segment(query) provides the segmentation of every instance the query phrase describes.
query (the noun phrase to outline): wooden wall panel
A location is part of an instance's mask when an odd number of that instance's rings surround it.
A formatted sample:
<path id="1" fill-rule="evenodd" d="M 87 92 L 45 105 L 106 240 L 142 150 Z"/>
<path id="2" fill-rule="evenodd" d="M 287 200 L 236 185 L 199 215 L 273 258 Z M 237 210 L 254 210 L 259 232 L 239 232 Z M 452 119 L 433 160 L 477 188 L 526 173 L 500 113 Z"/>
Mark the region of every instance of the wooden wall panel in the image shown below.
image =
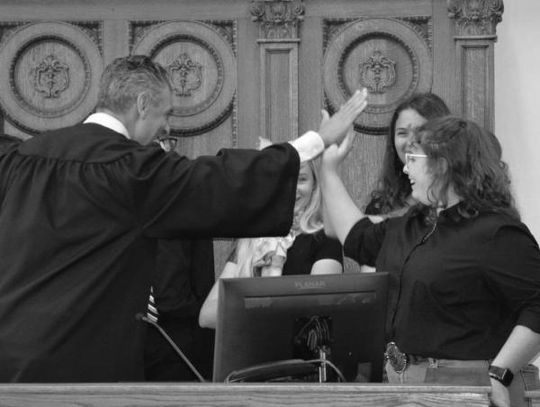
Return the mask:
<path id="1" fill-rule="evenodd" d="M 474 121 L 487 128 L 493 131 L 493 107 L 490 103 L 494 96 L 493 81 L 493 72 L 492 68 L 493 54 L 493 46 L 485 41 L 466 41 L 458 40 L 456 43 L 458 74 L 462 80 L 461 83 L 461 112 L 458 112 L 461 116 Z"/>
<path id="2" fill-rule="evenodd" d="M 260 135 L 275 142 L 282 142 L 296 138 L 298 134 L 298 51 L 296 43 L 271 43 L 265 42 L 260 44 L 261 60 L 261 97 L 260 122 L 261 126 Z"/>
<path id="3" fill-rule="evenodd" d="M 415 91 L 433 90 L 448 102 L 454 112 L 476 120 L 491 129 L 493 122 L 493 46 L 503 9 L 502 0 L 284 0 L 259 1 L 253 0 L 92 0 L 3 0 L 0 4 L 0 101 L 5 118 L 3 131 L 24 138 L 31 137 L 41 130 L 68 125 L 81 120 L 90 112 L 95 101 L 95 84 L 99 71 L 116 57 L 135 52 L 146 52 L 170 66 L 187 67 L 189 59 L 180 58 L 184 51 L 203 68 L 202 83 L 193 96 L 176 95 L 173 127 L 180 138 L 177 151 L 192 157 L 202 154 L 214 154 L 222 147 L 257 147 L 259 135 L 276 141 L 284 141 L 319 126 L 321 108 L 336 109 L 359 85 L 372 85 L 371 105 L 356 123 L 357 140 L 344 172 L 345 181 L 358 204 L 363 205 L 380 169 L 389 117 L 392 109 L 404 98 Z M 57 67 L 49 91 L 57 94 L 47 96 L 28 80 L 29 76 L 43 61 Z M 69 67 L 70 86 L 61 90 L 62 63 Z M 216 250 L 219 273 L 229 242 Z M 388 61 L 394 64 L 395 77 L 390 81 Z M 361 74 L 360 66 L 371 58 L 371 66 Z"/>
<path id="4" fill-rule="evenodd" d="M 82 121 L 93 109 L 97 95 L 99 79 L 103 68 L 102 63 L 100 36 L 101 25 L 93 22 L 75 24 L 57 21 L 20 24 L 15 27 L 5 22 L 0 51 L 0 88 L 4 90 L 0 95 L 0 103 L 6 119 L 28 135 L 34 135 L 44 130 L 49 130 Z"/>

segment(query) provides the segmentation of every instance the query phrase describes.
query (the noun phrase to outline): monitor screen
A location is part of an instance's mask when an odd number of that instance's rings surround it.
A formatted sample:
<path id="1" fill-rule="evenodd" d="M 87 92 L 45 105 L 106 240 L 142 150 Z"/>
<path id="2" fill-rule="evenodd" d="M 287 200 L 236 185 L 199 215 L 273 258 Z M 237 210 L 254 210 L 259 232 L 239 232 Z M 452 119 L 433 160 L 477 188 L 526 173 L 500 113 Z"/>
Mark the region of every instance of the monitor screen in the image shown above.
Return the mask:
<path id="1" fill-rule="evenodd" d="M 329 370 L 325 381 L 336 381 L 340 377 L 350 382 L 359 381 L 381 382 L 382 377 L 383 357 L 385 341 L 384 334 L 388 279 L 387 273 L 351 273 L 335 275 L 297 275 L 276 277 L 220 279 L 213 377 L 215 382 L 225 381 L 230 373 L 262 363 L 294 359 L 309 360 L 323 358 L 329 360 L 343 375 L 336 374 L 336 369 Z"/>

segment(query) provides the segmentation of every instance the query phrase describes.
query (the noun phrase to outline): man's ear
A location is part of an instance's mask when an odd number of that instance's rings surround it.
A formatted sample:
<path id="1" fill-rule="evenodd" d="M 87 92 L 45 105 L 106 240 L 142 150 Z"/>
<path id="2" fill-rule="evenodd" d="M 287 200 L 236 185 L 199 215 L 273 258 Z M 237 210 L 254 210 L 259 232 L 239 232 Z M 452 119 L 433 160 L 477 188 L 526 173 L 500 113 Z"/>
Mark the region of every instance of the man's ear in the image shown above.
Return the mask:
<path id="1" fill-rule="evenodd" d="M 148 112 L 150 103 L 150 98 L 148 92 L 142 92 L 138 94 L 136 102 L 137 110 L 139 116 L 143 118 L 145 118 Z"/>

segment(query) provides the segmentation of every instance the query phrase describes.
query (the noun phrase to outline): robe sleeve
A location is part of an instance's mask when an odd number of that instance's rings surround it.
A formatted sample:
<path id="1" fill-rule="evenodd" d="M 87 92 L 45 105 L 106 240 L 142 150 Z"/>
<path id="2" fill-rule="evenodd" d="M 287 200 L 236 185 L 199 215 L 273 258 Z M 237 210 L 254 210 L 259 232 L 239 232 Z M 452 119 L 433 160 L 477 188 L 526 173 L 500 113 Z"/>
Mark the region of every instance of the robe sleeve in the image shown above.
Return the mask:
<path id="1" fill-rule="evenodd" d="M 222 150 L 215 156 L 203 156 L 191 161 L 174 153 L 165 154 L 157 150 L 143 153 L 141 157 L 132 156 L 128 181 L 133 187 L 133 204 L 145 236 L 152 238 L 248 237 L 286 235 L 291 227 L 299 166 L 298 153 L 289 143 L 272 145 L 262 151 L 234 149 Z"/>
<path id="2" fill-rule="evenodd" d="M 185 318 L 197 317 L 201 306 L 214 283 L 214 269 L 213 246 L 211 239 L 184 240 L 176 239 L 167 239 L 158 241 L 158 250 L 156 262 L 156 271 L 154 275 L 152 284 L 154 297 L 160 316 Z"/>

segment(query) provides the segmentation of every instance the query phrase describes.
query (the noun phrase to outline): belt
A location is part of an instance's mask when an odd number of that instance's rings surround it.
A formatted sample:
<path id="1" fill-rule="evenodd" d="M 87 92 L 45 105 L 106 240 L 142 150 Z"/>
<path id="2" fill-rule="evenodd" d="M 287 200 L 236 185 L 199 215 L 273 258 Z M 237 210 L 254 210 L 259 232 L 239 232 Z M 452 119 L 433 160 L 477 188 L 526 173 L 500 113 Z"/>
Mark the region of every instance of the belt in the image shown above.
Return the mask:
<path id="1" fill-rule="evenodd" d="M 386 345 L 386 349 L 384 354 L 385 360 L 389 362 L 395 372 L 399 374 L 405 371 L 408 365 L 414 364 L 418 364 L 422 362 L 426 361 L 430 358 L 424 356 L 407 354 L 401 351 L 395 342 L 390 342 Z"/>

